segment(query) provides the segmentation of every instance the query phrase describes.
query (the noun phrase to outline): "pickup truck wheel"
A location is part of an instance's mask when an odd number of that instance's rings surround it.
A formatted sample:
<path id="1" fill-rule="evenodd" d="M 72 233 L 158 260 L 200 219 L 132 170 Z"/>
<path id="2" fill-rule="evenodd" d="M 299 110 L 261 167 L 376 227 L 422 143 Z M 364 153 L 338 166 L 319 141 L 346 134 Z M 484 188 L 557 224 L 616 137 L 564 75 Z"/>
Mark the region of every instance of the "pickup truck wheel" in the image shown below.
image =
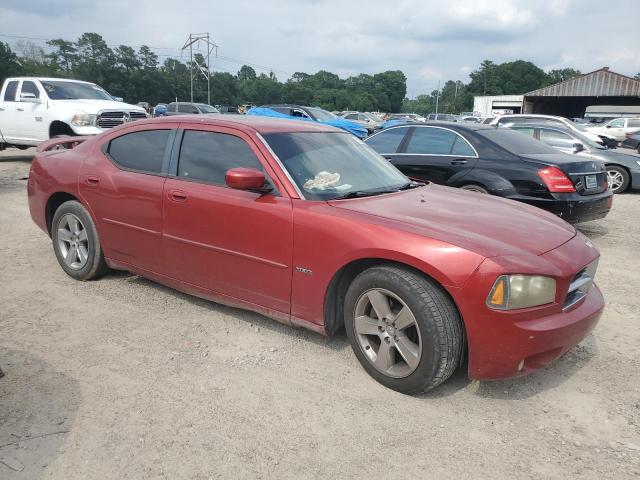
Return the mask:
<path id="1" fill-rule="evenodd" d="M 615 165 L 606 165 L 607 177 L 609 185 L 611 189 L 614 194 L 621 193 L 625 191 L 629 185 L 630 179 L 629 173 L 622 167 Z"/>
<path id="2" fill-rule="evenodd" d="M 97 278 L 105 273 L 108 269 L 103 254 L 96 229 L 92 219 L 83 205 L 76 201 L 66 201 L 55 212 L 52 223 L 52 238 L 55 255 L 62 269 L 71 277 L 83 281 Z"/>
<path id="3" fill-rule="evenodd" d="M 449 378 L 459 364 L 462 355 L 463 335 L 462 323 L 456 308 L 443 290 L 432 281 L 408 269 L 389 265 L 371 268 L 358 275 L 349 286 L 345 299 L 345 327 L 354 353 L 366 371 L 375 379 L 386 387 L 407 394 L 414 394 L 434 388 Z"/>

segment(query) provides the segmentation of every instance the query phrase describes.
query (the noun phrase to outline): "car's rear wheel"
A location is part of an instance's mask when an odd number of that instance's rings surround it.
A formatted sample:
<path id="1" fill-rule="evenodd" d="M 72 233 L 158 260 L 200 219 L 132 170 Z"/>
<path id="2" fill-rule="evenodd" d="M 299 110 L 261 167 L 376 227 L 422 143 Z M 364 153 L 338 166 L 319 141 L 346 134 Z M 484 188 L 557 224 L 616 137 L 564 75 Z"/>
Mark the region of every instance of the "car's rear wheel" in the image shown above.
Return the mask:
<path id="1" fill-rule="evenodd" d="M 349 287 L 345 299 L 345 327 L 354 353 L 367 372 L 384 386 L 403 393 L 414 394 L 434 388 L 449 378 L 460 362 L 463 342 L 463 326 L 457 310 L 445 292 L 434 282 L 408 269 L 391 265 L 370 268 L 356 277 Z"/>
<path id="2" fill-rule="evenodd" d="M 488 190 L 481 186 L 476 184 L 466 184 L 468 185 L 464 185 L 460 188 L 464 190 L 472 191 L 480 193 L 487 194 L 489 193 Z"/>
<path id="3" fill-rule="evenodd" d="M 619 166 L 613 165 L 606 165 L 607 177 L 609 185 L 614 194 L 624 192 L 628 186 L 630 181 L 629 174 L 624 168 Z"/>
<path id="4" fill-rule="evenodd" d="M 52 238 L 55 255 L 62 269 L 70 276 L 78 280 L 90 280 L 101 276 L 108 270 L 94 223 L 85 207 L 77 201 L 66 201 L 56 210 L 52 222 Z"/>

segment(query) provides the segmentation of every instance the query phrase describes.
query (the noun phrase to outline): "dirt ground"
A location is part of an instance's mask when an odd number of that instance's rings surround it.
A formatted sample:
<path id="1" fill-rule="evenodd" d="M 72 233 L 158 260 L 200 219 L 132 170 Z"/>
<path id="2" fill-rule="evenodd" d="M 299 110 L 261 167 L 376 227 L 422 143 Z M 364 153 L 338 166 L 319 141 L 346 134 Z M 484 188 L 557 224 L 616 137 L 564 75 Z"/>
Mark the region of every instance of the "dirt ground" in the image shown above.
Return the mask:
<path id="1" fill-rule="evenodd" d="M 358 364 L 344 335 L 331 338 L 284 326 L 258 315 L 189 297 L 133 275 L 117 272 L 95 282 L 79 283 L 66 276 L 56 262 L 49 239 L 30 221 L 25 189 L 31 153 L 10 149 L 0 155 L 0 365 L 6 375 L 0 379 L 0 480 L 77 479 L 197 479 L 469 478 L 638 479 L 640 473 L 640 193 L 618 195 L 608 218 L 580 226 L 602 252 L 597 280 L 607 300 L 605 313 L 594 333 L 551 368 L 518 380 L 482 383 L 469 381 L 462 370 L 437 390 L 415 398 L 387 390 L 372 380 Z"/>

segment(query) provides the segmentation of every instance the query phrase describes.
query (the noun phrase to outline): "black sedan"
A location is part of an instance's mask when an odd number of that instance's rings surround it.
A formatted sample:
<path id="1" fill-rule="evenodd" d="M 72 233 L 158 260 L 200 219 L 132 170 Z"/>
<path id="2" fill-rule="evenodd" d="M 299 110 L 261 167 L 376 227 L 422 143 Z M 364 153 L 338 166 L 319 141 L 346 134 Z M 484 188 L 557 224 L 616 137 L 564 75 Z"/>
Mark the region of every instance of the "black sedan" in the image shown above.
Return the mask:
<path id="1" fill-rule="evenodd" d="M 559 127 L 534 124 L 517 124 L 507 127 L 531 136 L 564 153 L 575 155 L 590 160 L 597 160 L 605 162 L 610 187 L 614 193 L 621 193 L 628 189 L 640 189 L 640 157 L 611 150 L 606 147 L 595 142 L 580 133 Z"/>
<path id="2" fill-rule="evenodd" d="M 368 138 L 366 143 L 389 160 L 405 174 L 414 179 L 500 196 L 527 203 L 549 211 L 572 223 L 588 221 L 605 217 L 611 208 L 612 192 L 608 185 L 604 162 L 573 157 L 559 152 L 539 141 L 508 129 L 491 126 L 443 122 L 437 125 L 433 124 L 422 125 L 410 124 L 389 128 Z"/>

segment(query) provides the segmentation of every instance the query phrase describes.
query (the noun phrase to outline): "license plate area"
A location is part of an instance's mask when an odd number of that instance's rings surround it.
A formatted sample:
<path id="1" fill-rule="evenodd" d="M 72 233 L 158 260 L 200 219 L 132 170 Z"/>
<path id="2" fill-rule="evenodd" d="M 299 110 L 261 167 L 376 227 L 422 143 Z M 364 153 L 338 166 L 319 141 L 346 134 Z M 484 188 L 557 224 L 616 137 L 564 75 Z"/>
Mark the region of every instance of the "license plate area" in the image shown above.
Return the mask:
<path id="1" fill-rule="evenodd" d="M 593 190 L 598 188 L 597 176 L 595 175 L 586 175 L 585 178 L 585 188 L 588 190 Z"/>

